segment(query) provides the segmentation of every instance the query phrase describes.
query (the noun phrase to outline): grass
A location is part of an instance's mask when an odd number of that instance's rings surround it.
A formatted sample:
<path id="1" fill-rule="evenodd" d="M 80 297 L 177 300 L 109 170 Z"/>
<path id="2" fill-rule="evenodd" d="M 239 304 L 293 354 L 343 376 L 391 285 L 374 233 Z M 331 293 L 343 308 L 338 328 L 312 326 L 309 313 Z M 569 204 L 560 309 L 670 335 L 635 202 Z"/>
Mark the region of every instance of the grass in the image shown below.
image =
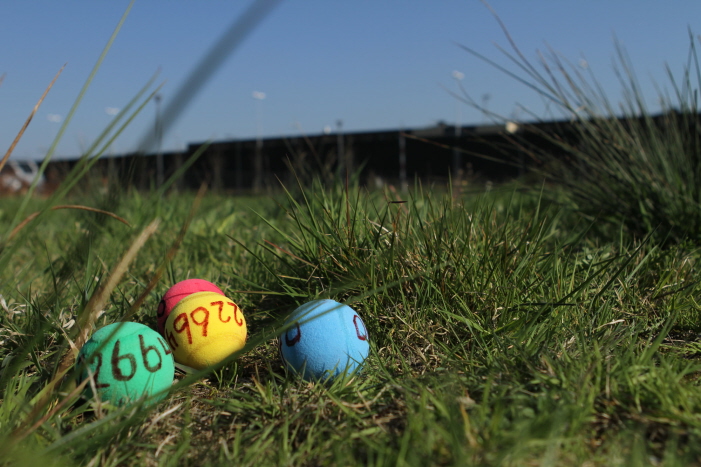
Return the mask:
<path id="1" fill-rule="evenodd" d="M 507 184 L 483 194 L 456 195 L 442 187 L 415 186 L 401 199 L 394 190 L 368 191 L 355 183 L 323 185 L 319 181 L 284 187 L 272 197 L 234 197 L 213 193 L 139 192 L 110 185 L 106 192 L 80 182 L 92 163 L 122 130 L 108 127 L 58 192 L 47 200 L 29 197 L 3 199 L 0 221 L 0 464 L 37 465 L 290 465 L 694 465 L 701 459 L 701 362 L 698 263 L 701 257 L 694 232 L 672 226 L 679 207 L 677 195 L 694 191 L 664 157 L 636 159 L 631 172 L 618 172 L 617 181 L 643 174 L 668 177 L 657 186 L 643 181 L 607 184 L 620 199 L 631 186 L 639 189 L 640 208 L 627 198 L 626 215 L 639 216 L 652 198 L 660 208 L 632 223 L 616 214 L 588 178 L 577 178 L 575 169 L 585 167 L 616 175 L 614 165 L 590 158 L 605 136 L 636 144 L 615 146 L 617 155 L 634 158 L 681 136 L 673 127 L 650 127 L 644 113 L 641 126 L 620 126 L 605 117 L 583 120 L 585 148 L 571 153 L 576 163 L 552 170 L 573 170 L 560 189 L 522 190 Z M 219 285 L 245 312 L 250 339 L 241 353 L 208 370 L 192 375 L 179 374 L 168 396 L 160 404 L 113 407 L 80 398 L 72 366 L 75 350 L 94 329 L 126 318 L 155 327 L 157 302 L 171 284 L 189 277 L 201 277 Z M 306 382 L 286 370 L 278 355 L 276 337 L 288 312 L 313 298 L 332 298 L 348 304 L 361 313 L 370 334 L 371 354 L 362 372 L 349 379 L 325 383 Z M 153 95 L 149 82 L 118 118 L 128 123 Z M 593 211 L 582 210 L 582 200 L 594 200 Z M 677 190 L 664 195 L 659 187 L 666 184 Z"/>
<path id="2" fill-rule="evenodd" d="M 701 86 L 701 70 L 696 46 L 699 39 L 690 32 L 687 60 L 679 68 L 666 64 L 667 83 L 654 83 L 658 93 L 652 97 L 643 95 L 634 67 L 621 44 L 617 44 L 614 70 L 622 91 L 620 99 L 612 99 L 591 69 L 573 65 L 554 50 L 538 51 L 538 60 L 530 60 L 511 38 L 506 26 L 496 17 L 509 42 L 509 47 L 500 49 L 508 66 L 467 47 L 463 47 L 469 54 L 499 70 L 541 98 L 555 118 L 567 122 L 559 128 L 549 125 L 542 129 L 525 122 L 522 127 L 528 137 L 514 137 L 526 157 L 539 167 L 539 175 L 559 187 L 570 207 L 592 221 L 615 226 L 623 225 L 631 235 L 641 238 L 652 233 L 658 242 L 677 243 L 688 241 L 699 244 L 701 240 L 701 150 L 698 91 Z M 465 92 L 460 98 L 471 106 L 488 112 Z M 542 122 L 544 117 L 527 111 L 530 121 Z M 508 118 L 490 113 L 495 120 L 506 123 Z M 653 97 L 657 100 L 652 106 L 648 103 Z"/>
<path id="3" fill-rule="evenodd" d="M 0 425 L 5 455 L 30 463 L 42 458 L 57 464 L 244 464 L 435 464 L 508 465 L 592 463 L 598 465 L 686 464 L 699 456 L 701 390 L 698 386 L 698 286 L 694 277 L 698 250 L 680 247 L 666 248 L 623 236 L 603 244 L 576 215 L 509 188 L 458 200 L 440 190 L 418 187 L 400 201 L 393 194 L 317 184 L 280 194 L 276 199 L 205 196 L 164 276 L 132 319 L 154 327 L 158 298 L 172 282 L 189 277 L 204 277 L 220 285 L 245 311 L 253 343 L 239 358 L 176 390 L 153 410 L 107 409 L 99 412 L 74 397 L 19 441 L 11 434 L 25 424 L 39 393 L 51 379 L 75 313 L 101 285 L 122 253 L 113 245 L 127 245 L 140 229 L 84 211 L 53 211 L 14 255 L 27 260 L 4 274 L 1 293 L 7 306 L 0 319 L 3 343 L 0 352 L 4 373 Z M 365 318 L 371 338 L 371 356 L 364 371 L 352 380 L 329 384 L 305 382 L 284 370 L 273 335 L 287 312 L 314 297 L 330 297 L 350 304 Z M 119 320 L 147 285 L 188 219 L 194 195 L 157 196 L 132 192 L 122 194 L 117 213 L 138 227 L 156 210 L 161 221 L 158 232 L 145 243 L 107 303 L 96 327 Z M 70 389 L 68 384 L 55 392 L 45 410 L 56 407 Z M 88 246 L 76 257 L 77 235 L 90 235 Z M 0 224 L 13 216 L 10 202 Z"/>

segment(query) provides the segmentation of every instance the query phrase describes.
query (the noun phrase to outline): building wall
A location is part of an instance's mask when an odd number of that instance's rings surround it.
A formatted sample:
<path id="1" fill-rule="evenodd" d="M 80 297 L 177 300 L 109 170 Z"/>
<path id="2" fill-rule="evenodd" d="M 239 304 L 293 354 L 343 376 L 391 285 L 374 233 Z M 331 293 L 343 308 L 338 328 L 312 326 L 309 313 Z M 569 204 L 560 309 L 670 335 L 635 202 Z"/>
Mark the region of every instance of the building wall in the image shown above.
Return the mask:
<path id="1" fill-rule="evenodd" d="M 338 178 L 345 179 L 346 169 L 364 184 L 390 183 L 395 184 L 402 182 L 402 174 L 409 184 L 417 179 L 423 182 L 445 182 L 458 169 L 458 177 L 497 182 L 508 180 L 520 175 L 538 162 L 525 157 L 520 145 L 527 143 L 546 148 L 551 142 L 528 132 L 520 133 L 518 145 L 513 135 L 503 126 L 463 127 L 459 137 L 455 137 L 455 127 L 440 125 L 432 128 L 401 131 L 358 132 L 344 134 L 341 139 L 337 134 L 264 139 L 259 151 L 256 140 L 235 140 L 214 142 L 205 147 L 201 154 L 184 173 L 176 186 L 182 189 L 197 189 L 203 183 L 207 183 L 211 189 L 242 192 L 254 190 L 257 178 L 255 159 L 261 157 L 260 188 L 278 187 L 279 183 L 292 184 L 298 178 L 304 181 L 316 176 L 331 180 Z M 99 159 L 91 169 L 90 179 L 106 183 L 110 180 L 118 180 L 120 184 L 145 189 L 155 186 L 157 178 L 156 158 L 152 155 L 130 154 Z M 163 153 L 166 180 L 203 148 L 203 144 L 193 142 L 184 153 Z M 76 165 L 77 161 L 52 161 L 55 171 L 66 173 Z M 404 141 L 405 170 L 402 171 L 400 154 L 402 137 Z M 540 124 L 540 131 L 547 131 L 546 124 Z M 339 152 L 343 152 L 343 160 L 339 160 Z M 342 149 L 337 144 L 343 139 Z"/>

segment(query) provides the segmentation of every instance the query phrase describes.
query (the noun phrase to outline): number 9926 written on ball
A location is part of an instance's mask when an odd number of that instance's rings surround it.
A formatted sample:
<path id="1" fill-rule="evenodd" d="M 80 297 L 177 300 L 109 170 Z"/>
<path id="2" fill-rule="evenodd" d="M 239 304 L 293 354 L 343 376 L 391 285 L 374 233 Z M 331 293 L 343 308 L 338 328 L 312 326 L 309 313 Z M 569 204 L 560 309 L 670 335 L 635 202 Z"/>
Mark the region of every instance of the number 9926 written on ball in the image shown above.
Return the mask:
<path id="1" fill-rule="evenodd" d="M 173 352 L 175 361 L 193 368 L 200 369 L 220 362 L 235 352 L 241 349 L 245 345 L 247 333 L 246 322 L 242 311 L 231 299 L 213 292 L 197 292 L 181 300 L 168 316 L 165 325 L 165 337 Z"/>

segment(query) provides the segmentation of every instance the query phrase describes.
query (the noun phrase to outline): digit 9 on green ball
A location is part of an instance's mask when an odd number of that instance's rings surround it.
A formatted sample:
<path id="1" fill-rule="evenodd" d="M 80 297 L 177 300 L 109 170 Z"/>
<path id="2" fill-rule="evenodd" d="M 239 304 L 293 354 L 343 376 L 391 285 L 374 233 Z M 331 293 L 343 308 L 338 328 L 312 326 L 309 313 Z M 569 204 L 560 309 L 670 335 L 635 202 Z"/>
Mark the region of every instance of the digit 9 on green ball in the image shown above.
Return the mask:
<path id="1" fill-rule="evenodd" d="M 172 353 L 163 338 L 155 331 L 142 324 L 129 322 L 111 324 L 97 331 L 79 352 L 78 364 L 82 366 L 79 383 L 91 376 L 95 379 L 86 385 L 85 391 L 89 397 L 93 395 L 93 386 L 97 391 L 99 398 L 104 401 L 110 401 L 117 405 L 124 405 L 131 401 L 162 392 L 153 402 L 163 399 L 167 393 L 163 391 L 171 386 L 174 376 L 174 362 Z"/>

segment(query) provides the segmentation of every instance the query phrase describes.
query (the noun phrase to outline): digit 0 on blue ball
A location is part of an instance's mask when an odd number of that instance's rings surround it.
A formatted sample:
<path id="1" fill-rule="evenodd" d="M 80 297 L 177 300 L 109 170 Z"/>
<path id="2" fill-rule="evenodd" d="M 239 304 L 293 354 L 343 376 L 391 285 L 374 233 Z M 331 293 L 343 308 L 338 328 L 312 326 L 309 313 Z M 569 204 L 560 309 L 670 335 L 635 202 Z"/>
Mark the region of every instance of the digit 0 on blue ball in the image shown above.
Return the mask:
<path id="1" fill-rule="evenodd" d="M 117 405 L 124 405 L 139 398 L 161 393 L 150 402 L 155 402 L 164 398 L 166 394 L 164 390 L 170 387 L 173 381 L 175 368 L 172 353 L 163 338 L 155 331 L 142 324 L 130 322 L 121 322 L 106 326 L 97 331 L 86 343 L 79 352 L 78 364 L 82 366 L 80 382 L 92 376 L 93 380 L 88 382 L 85 392 L 92 397 L 94 386 L 101 401 L 109 401 Z"/>
<path id="2" fill-rule="evenodd" d="M 289 316 L 285 323 L 287 331 L 280 336 L 280 344 L 281 356 L 288 366 L 308 380 L 315 380 L 333 378 L 357 370 L 363 364 L 369 353 L 368 333 L 363 321 L 352 308 L 332 300 L 314 300 L 299 307 Z"/>

